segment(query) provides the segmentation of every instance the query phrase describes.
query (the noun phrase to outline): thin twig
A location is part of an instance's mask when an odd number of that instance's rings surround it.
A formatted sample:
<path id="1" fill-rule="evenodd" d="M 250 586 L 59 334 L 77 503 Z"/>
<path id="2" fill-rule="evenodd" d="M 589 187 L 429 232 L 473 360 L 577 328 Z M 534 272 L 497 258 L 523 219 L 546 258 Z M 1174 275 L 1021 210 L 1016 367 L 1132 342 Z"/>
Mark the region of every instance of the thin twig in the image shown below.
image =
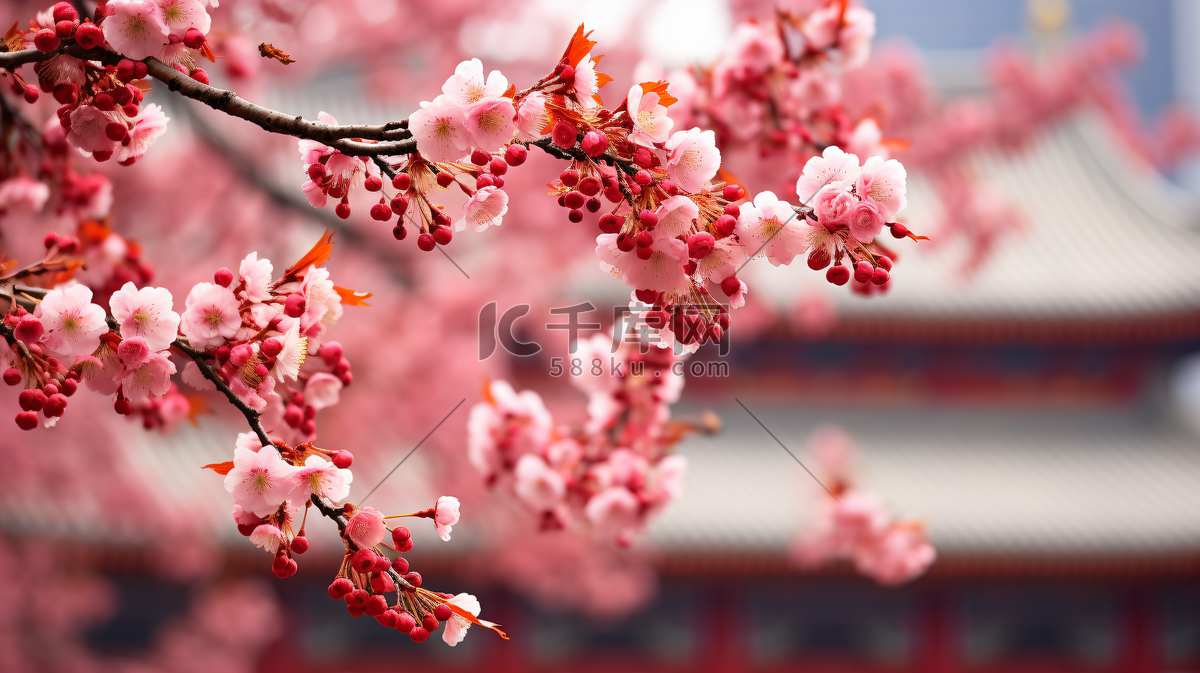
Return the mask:
<path id="1" fill-rule="evenodd" d="M 204 361 L 204 353 L 193 348 L 183 339 L 177 339 L 171 344 L 176 348 L 188 356 L 195 362 L 203 376 L 214 384 L 227 398 L 229 402 L 243 414 L 251 428 L 258 437 L 263 447 L 271 447 L 275 445 L 261 425 L 259 412 L 253 409 L 240 399 L 208 363 Z"/>

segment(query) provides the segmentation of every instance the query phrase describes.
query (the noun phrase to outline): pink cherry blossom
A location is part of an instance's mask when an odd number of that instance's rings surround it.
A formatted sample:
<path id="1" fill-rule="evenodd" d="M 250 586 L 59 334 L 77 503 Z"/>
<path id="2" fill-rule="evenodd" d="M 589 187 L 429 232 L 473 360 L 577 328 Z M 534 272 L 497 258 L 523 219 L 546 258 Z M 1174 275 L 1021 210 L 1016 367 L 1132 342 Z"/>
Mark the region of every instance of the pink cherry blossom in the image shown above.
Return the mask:
<path id="1" fill-rule="evenodd" d="M 148 361 L 152 352 L 144 339 L 140 337 L 133 337 L 122 340 L 117 349 L 117 353 L 123 364 L 126 369 L 132 369 L 140 366 Z"/>
<path id="2" fill-rule="evenodd" d="M 152 396 L 162 396 L 170 389 L 171 383 L 170 378 L 176 371 L 175 365 L 164 353 L 148 351 L 145 361 L 133 368 L 126 360 L 126 371 L 121 381 L 122 393 L 132 403 L 137 404 L 145 401 Z M 119 348 L 118 353 L 122 354 Z"/>
<path id="3" fill-rule="evenodd" d="M 274 448 L 263 447 L 256 452 L 243 448 L 236 448 L 234 452 L 234 466 L 226 476 L 224 483 L 226 490 L 232 494 L 235 504 L 261 518 L 275 513 L 294 489 L 297 469 L 285 462 Z"/>
<path id="4" fill-rule="evenodd" d="M 538 511 L 549 510 L 561 501 L 566 491 L 566 482 L 559 473 L 549 467 L 541 457 L 533 454 L 525 454 L 520 458 L 514 470 L 515 481 L 514 490 L 518 497 Z"/>
<path id="5" fill-rule="evenodd" d="M 317 372 L 308 377 L 304 390 L 304 394 L 307 404 L 318 411 L 336 405 L 338 402 L 343 385 L 340 379 L 331 374 L 323 372 Z"/>
<path id="6" fill-rule="evenodd" d="M 216 391 L 216 386 L 211 381 L 204 377 L 199 368 L 194 362 L 189 360 L 185 365 L 181 373 L 181 380 L 186 384 L 192 388 L 199 391 Z"/>
<path id="7" fill-rule="evenodd" d="M 821 223 L 831 225 L 846 224 L 849 220 L 852 210 L 857 201 L 849 191 L 841 188 L 831 188 L 822 190 L 818 193 L 813 207 Z"/>
<path id="8" fill-rule="evenodd" d="M 297 380 L 308 353 L 307 338 L 300 335 L 300 322 L 293 322 L 290 328 L 286 329 L 282 335 L 275 338 L 282 342 L 282 349 L 276 357 L 275 365 L 272 369 L 273 375 L 281 382 L 288 380 Z"/>
<path id="9" fill-rule="evenodd" d="M 735 236 L 730 236 L 717 240 L 713 252 L 698 261 L 698 271 L 701 276 L 714 283 L 719 283 L 723 280 L 735 274 L 745 261 L 748 253 Z"/>
<path id="10" fill-rule="evenodd" d="M 687 459 L 683 456 L 674 455 L 664 458 L 657 466 L 655 472 L 655 479 L 653 488 L 649 490 L 647 497 L 648 501 L 654 509 L 660 510 L 682 497 L 683 493 L 683 480 L 686 473 Z"/>
<path id="11" fill-rule="evenodd" d="M 504 95 L 509 86 L 508 79 L 497 70 L 493 70 L 488 76 L 485 83 L 482 63 L 477 57 L 457 64 L 454 75 L 447 79 L 442 88 L 443 94 L 451 101 L 464 109 L 481 101 L 498 98 Z"/>
<path id="12" fill-rule="evenodd" d="M 94 356 L 81 356 L 78 360 L 81 366 L 81 373 L 88 389 L 105 396 L 115 394 L 120 384 L 120 377 L 124 374 L 124 369 L 116 350 L 107 344 L 103 344 L 93 352 Z"/>
<path id="13" fill-rule="evenodd" d="M 852 235 L 861 242 L 870 242 L 882 231 L 885 221 L 880 208 L 874 201 L 866 200 L 855 203 L 848 220 L 849 229 Z"/>
<path id="14" fill-rule="evenodd" d="M 180 330 L 193 348 L 204 350 L 220 346 L 226 340 L 235 336 L 241 324 L 238 301 L 230 290 L 211 283 L 204 282 L 194 285 L 185 302 L 185 310 L 181 316 Z"/>
<path id="15" fill-rule="evenodd" d="M 822 155 L 809 158 L 797 182 L 796 191 L 802 204 L 811 205 L 812 198 L 822 190 L 828 188 L 850 189 L 855 183 L 861 171 L 857 156 L 846 153 L 836 146 L 828 146 Z"/>
<path id="16" fill-rule="evenodd" d="M 229 382 L 229 387 L 239 399 L 256 411 L 261 412 L 266 409 L 271 400 L 279 396 L 274 393 L 275 379 L 269 376 L 258 382 L 253 380 L 249 382 L 242 375 L 234 375 Z M 257 388 L 252 384 L 257 382 Z"/>
<path id="17" fill-rule="evenodd" d="M 842 20 L 843 6 L 840 2 L 830 2 L 825 6 L 817 9 L 806 17 L 801 28 L 801 33 L 807 42 L 807 46 L 818 51 L 827 49 L 834 46 Z"/>
<path id="18" fill-rule="evenodd" d="M 896 523 L 868 545 L 861 546 L 854 555 L 854 562 L 857 570 L 883 584 L 893 586 L 907 582 L 923 574 L 936 559 L 936 551 L 930 543 L 919 525 L 912 523 Z"/>
<path id="19" fill-rule="evenodd" d="M 574 95 L 575 102 L 585 109 L 596 108 L 600 104 L 598 100 L 599 83 L 594 61 L 590 51 L 579 63 L 575 68 L 575 73 L 573 81 Z"/>
<path id="20" fill-rule="evenodd" d="M 32 214 L 40 212 L 44 206 L 49 196 L 49 186 L 42 182 L 25 176 L 16 176 L 0 182 L 0 215 L 8 213 L 19 213 Z"/>
<path id="21" fill-rule="evenodd" d="M 208 14 L 204 4 L 199 0 L 157 0 L 165 23 L 169 33 L 182 37 L 189 28 L 195 28 L 202 33 L 208 34 L 211 24 L 211 18 Z"/>
<path id="22" fill-rule="evenodd" d="M 768 27 L 753 23 L 743 22 L 738 24 L 730 37 L 726 52 L 726 60 L 731 67 L 757 74 L 765 73 L 782 61 L 784 54 L 784 47 L 777 33 Z"/>
<path id="23" fill-rule="evenodd" d="M 656 92 L 644 93 L 642 86 L 638 84 L 630 88 L 627 98 L 628 113 L 633 124 L 633 130 L 628 137 L 631 142 L 648 147 L 667 141 L 674 122 L 668 115 L 668 109 L 659 103 L 660 97 Z"/>
<path id="24" fill-rule="evenodd" d="M 481 402 L 472 408 L 468 421 L 468 459 L 485 478 L 493 478 L 503 461 L 515 461 L 524 453 L 540 453 L 550 440 L 553 421 L 540 396 L 535 391 L 523 391 L 518 394 L 507 381 L 492 381 L 487 388 L 491 402 Z"/>
<path id="25" fill-rule="evenodd" d="M 543 93 L 534 92 L 524 98 L 518 108 L 517 125 L 517 138 L 524 141 L 535 141 L 545 137 L 544 129 L 550 118 L 546 110 L 546 99 Z"/>
<path id="26" fill-rule="evenodd" d="M 664 200 L 655 212 L 659 219 L 655 231 L 662 231 L 664 235 L 674 237 L 688 232 L 696 221 L 699 215 L 699 209 L 694 200 L 682 195 L 677 195 Z"/>
<path id="27" fill-rule="evenodd" d="M 445 541 L 450 541 L 452 526 L 458 524 L 460 517 L 460 501 L 454 496 L 440 496 L 434 508 L 434 521 L 437 534 Z"/>
<path id="28" fill-rule="evenodd" d="M 164 288 L 146 287 L 138 289 L 132 282 L 128 282 L 112 295 L 109 302 L 111 313 L 120 326 L 121 334 L 126 337 L 143 337 L 150 349 L 156 351 L 167 349 L 176 337 L 181 317 L 172 310 L 173 300 L 170 292 Z"/>
<path id="29" fill-rule="evenodd" d="M 300 317 L 301 332 L 307 334 L 311 327 L 319 323 L 327 327 L 336 324 L 343 314 L 340 295 L 335 290 L 327 268 L 312 266 L 306 272 L 300 290 L 304 294 L 306 305 L 306 313 Z"/>
<path id="30" fill-rule="evenodd" d="M 65 358 L 73 358 L 93 353 L 99 345 L 99 336 L 107 330 L 104 309 L 91 302 L 93 292 L 87 286 L 77 284 L 64 289 L 55 289 L 49 292 L 38 305 L 33 314 L 41 323 L 46 330 L 42 344 L 51 352 Z"/>
<path id="31" fill-rule="evenodd" d="M 443 95 L 436 98 L 431 102 L 422 102 L 419 109 L 409 117 L 409 126 L 421 154 L 430 161 L 454 161 L 464 157 L 471 145 L 471 135 L 466 125 L 466 116 L 463 110 L 448 97 Z"/>
<path id="32" fill-rule="evenodd" d="M 374 508 L 370 507 L 357 508 L 354 515 L 346 522 L 346 535 L 361 548 L 369 549 L 374 547 L 384 540 L 387 530 L 383 514 Z"/>
<path id="33" fill-rule="evenodd" d="M 452 647 L 463 641 L 471 624 L 468 620 L 457 614 L 453 614 L 445 624 L 443 631 L 443 639 L 445 643 Z M 473 594 L 461 593 L 445 601 L 477 617 L 481 612 L 481 606 L 477 598 Z"/>
<path id="34" fill-rule="evenodd" d="M 482 232 L 490 226 L 500 226 L 504 215 L 507 213 L 509 200 L 506 192 L 493 186 L 488 186 L 477 190 L 463 205 L 463 217 L 454 224 L 455 231 L 463 231 L 468 223 L 478 232 Z"/>
<path id="35" fill-rule="evenodd" d="M 793 80 L 788 88 L 792 104 L 796 106 L 798 112 L 805 114 L 826 110 L 840 102 L 842 97 L 841 87 L 839 82 L 830 71 L 822 67 L 809 67 L 801 70 L 799 77 Z"/>
<path id="36" fill-rule="evenodd" d="M 69 145 L 75 148 L 85 155 L 89 155 L 94 152 L 114 151 L 119 147 L 119 143 L 108 138 L 105 132 L 106 127 L 115 121 L 113 117 L 91 105 L 81 105 L 72 112 L 70 118 L 70 126 L 66 138 Z"/>
<path id="37" fill-rule="evenodd" d="M 269 259 L 259 259 L 256 252 L 252 252 L 239 264 L 238 280 L 246 286 L 239 294 L 239 298 L 253 302 L 262 302 L 270 299 L 270 287 L 272 279 L 273 267 Z"/>
<path id="38" fill-rule="evenodd" d="M 307 458 L 303 467 L 299 468 L 296 475 L 296 489 L 290 494 L 289 499 L 298 502 L 306 501 L 313 493 L 335 503 L 344 499 L 348 496 L 353 479 L 351 470 L 338 468 L 331 462 L 320 456 L 312 455 Z"/>
<path id="39" fill-rule="evenodd" d="M 127 161 L 141 157 L 155 140 L 165 132 L 169 119 L 163 112 L 161 107 L 155 104 L 147 104 L 142 107 L 137 116 L 133 119 L 134 127 L 130 130 L 126 142 L 121 145 L 114 156 L 117 161 Z"/>
<path id="40" fill-rule="evenodd" d="M 906 191 L 906 171 L 902 164 L 894 159 L 885 161 L 882 157 L 875 156 L 867 159 L 856 179 L 856 191 L 860 198 L 871 201 L 878 205 L 881 214 L 886 221 L 892 221 L 898 212 L 907 206 Z"/>
<path id="41" fill-rule="evenodd" d="M 513 138 L 516 126 L 514 119 L 516 112 L 511 100 L 507 98 L 481 100 L 465 109 L 465 122 L 471 137 L 471 145 L 488 152 L 495 152 L 505 147 Z"/>
<path id="42" fill-rule="evenodd" d="M 880 157 L 885 160 L 889 157 L 890 153 L 887 147 L 882 144 L 883 137 L 882 132 L 878 124 L 874 119 L 867 118 L 860 121 L 855 127 L 847 144 L 847 150 L 859 156 L 872 157 Z"/>
<path id="43" fill-rule="evenodd" d="M 601 535 L 619 535 L 628 532 L 637 527 L 640 504 L 636 496 L 623 486 L 613 486 L 595 495 L 587 503 L 584 514 Z"/>
<path id="44" fill-rule="evenodd" d="M 758 194 L 752 203 L 742 204 L 735 231 L 748 256 L 765 255 L 772 265 L 779 266 L 789 264 L 795 256 L 803 251 L 808 227 L 804 225 L 788 202 L 780 201 L 770 190 Z"/>
<path id="45" fill-rule="evenodd" d="M 690 193 L 698 193 L 716 174 L 721 164 L 721 156 L 715 142 L 715 135 L 713 131 L 702 131 L 698 128 L 693 128 L 686 131 L 677 132 L 670 137 L 665 144 L 668 155 L 666 163 L 666 170 L 669 176 L 681 190 Z"/>
<path id="46" fill-rule="evenodd" d="M 282 531 L 277 527 L 271 524 L 264 523 L 259 525 L 254 529 L 249 538 L 250 542 L 256 546 L 271 554 L 276 554 L 281 546 L 285 545 L 287 541 Z"/>
<path id="47" fill-rule="evenodd" d="M 102 24 L 104 36 L 114 50 L 131 59 L 140 60 L 150 56 L 157 56 L 162 46 L 167 43 L 168 29 L 159 6 L 154 0 L 113 0 L 107 4 L 108 15 Z"/>
<path id="48" fill-rule="evenodd" d="M 648 259 L 639 259 L 636 247 L 626 252 L 620 250 L 617 244 L 618 234 L 602 234 L 597 237 L 596 253 L 600 260 L 601 268 L 609 272 L 629 287 L 678 294 L 686 293 L 690 287 L 690 280 L 683 267 L 688 261 L 688 245 L 655 227 L 653 243 L 648 247 L 653 251 Z"/>
<path id="49" fill-rule="evenodd" d="M 839 50 L 841 54 L 841 65 L 847 69 L 856 69 L 865 65 L 870 55 L 871 42 L 876 32 L 876 18 L 874 13 L 862 7 L 848 7 L 844 14 L 842 27 L 838 35 Z"/>

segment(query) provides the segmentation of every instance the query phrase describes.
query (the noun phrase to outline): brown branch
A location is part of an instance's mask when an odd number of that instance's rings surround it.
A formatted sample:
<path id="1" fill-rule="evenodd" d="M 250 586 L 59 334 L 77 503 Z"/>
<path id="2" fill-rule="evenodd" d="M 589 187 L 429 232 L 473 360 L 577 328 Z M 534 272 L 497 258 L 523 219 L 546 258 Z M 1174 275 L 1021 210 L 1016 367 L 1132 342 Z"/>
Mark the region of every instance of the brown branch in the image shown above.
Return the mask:
<path id="1" fill-rule="evenodd" d="M 233 92 L 204 84 L 150 56 L 145 61 L 150 75 L 166 84 L 170 90 L 203 103 L 219 111 L 251 122 L 270 132 L 313 140 L 325 144 L 351 156 L 397 156 L 416 152 L 416 144 L 403 122 L 391 122 L 380 125 L 334 125 L 305 120 L 301 117 L 289 115 L 246 101 Z M 0 53 L 0 68 L 13 69 L 27 63 L 42 62 L 62 52 L 84 60 L 100 62 L 105 65 L 116 65 L 125 56 L 103 49 L 84 50 L 71 40 L 64 40 L 57 50 L 50 52 L 30 49 L 13 52 Z M 371 143 L 351 139 L 358 139 L 379 142 Z"/>
<path id="2" fill-rule="evenodd" d="M 342 536 L 350 550 L 360 549 L 345 533 L 347 521 L 342 515 L 343 510 L 339 507 L 332 507 L 324 503 L 318 495 L 313 493 L 310 500 L 322 515 L 334 521 L 337 525 Z M 393 569 L 389 569 L 388 574 L 392 577 L 397 588 L 407 590 L 416 590 L 413 586 Z"/>
<path id="3" fill-rule="evenodd" d="M 176 348 L 188 356 L 195 362 L 203 376 L 211 382 L 225 395 L 229 402 L 243 414 L 251 428 L 255 432 L 263 447 L 273 447 L 274 444 L 261 425 L 259 413 L 250 407 L 237 396 L 228 385 L 217 375 L 215 370 L 204 360 L 204 353 L 193 348 L 184 339 L 177 339 L 171 344 Z"/>

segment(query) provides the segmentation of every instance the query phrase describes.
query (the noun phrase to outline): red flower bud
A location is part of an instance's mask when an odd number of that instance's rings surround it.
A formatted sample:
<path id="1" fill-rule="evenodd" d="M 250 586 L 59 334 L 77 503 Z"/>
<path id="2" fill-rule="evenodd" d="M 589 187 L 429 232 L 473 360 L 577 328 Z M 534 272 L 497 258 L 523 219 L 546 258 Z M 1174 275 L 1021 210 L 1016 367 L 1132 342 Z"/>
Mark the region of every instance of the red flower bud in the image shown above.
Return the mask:
<path id="1" fill-rule="evenodd" d="M 394 188 L 403 192 L 408 190 L 411 186 L 411 178 L 409 174 L 405 173 L 398 173 L 392 180 L 392 184 Z"/>
<path id="2" fill-rule="evenodd" d="M 57 2 L 52 8 L 52 16 L 55 23 L 64 21 L 75 22 L 79 18 L 75 7 L 69 2 Z"/>
<path id="3" fill-rule="evenodd" d="M 694 259 L 701 259 L 712 253 L 715 248 L 715 240 L 713 236 L 707 232 L 700 232 L 691 236 L 688 240 L 689 256 Z"/>
<path id="4" fill-rule="evenodd" d="M 214 274 L 214 283 L 223 287 L 229 287 L 232 282 L 234 277 L 232 271 L 226 267 L 220 267 Z"/>
<path id="5" fill-rule="evenodd" d="M 344 450 L 333 451 L 331 457 L 332 461 L 335 466 L 340 469 L 347 469 L 353 464 L 353 456 L 351 452 Z"/>
<path id="6" fill-rule="evenodd" d="M 577 130 L 568 122 L 560 120 L 552 129 L 552 139 L 555 145 L 563 149 L 570 149 L 574 148 L 577 138 Z"/>
<path id="7" fill-rule="evenodd" d="M 429 638 L 430 634 L 428 630 L 420 626 L 416 626 L 409 631 L 409 635 L 412 641 L 418 643 L 423 642 Z"/>
<path id="8" fill-rule="evenodd" d="M 289 317 L 298 318 L 304 314 L 306 310 L 305 298 L 303 294 L 296 292 L 288 295 L 285 301 L 284 313 Z"/>
<path id="9" fill-rule="evenodd" d="M 92 49 L 103 45 L 105 40 L 101 29 L 93 23 L 85 22 L 75 29 L 75 39 L 77 44 L 84 49 Z"/>
<path id="10" fill-rule="evenodd" d="M 398 613 L 395 626 L 394 628 L 398 631 L 408 634 L 416 628 L 416 622 L 412 615 L 406 611 Z"/>
<path id="11" fill-rule="evenodd" d="M 38 421 L 38 414 L 34 411 L 21 411 L 23 412 L 18 412 L 15 418 L 15 422 L 20 429 L 28 431 L 37 427 Z"/>
<path id="12" fill-rule="evenodd" d="M 849 280 L 851 275 L 849 269 L 841 264 L 830 267 L 826 274 L 827 281 L 835 285 L 840 286 L 845 285 Z"/>
<path id="13" fill-rule="evenodd" d="M 309 548 L 309 543 L 306 537 L 302 536 L 297 536 L 292 541 L 290 547 L 291 551 L 296 554 L 304 554 Z"/>
<path id="14" fill-rule="evenodd" d="M 527 149 L 521 145 L 515 144 L 509 146 L 506 151 L 504 159 L 507 164 L 514 167 L 522 165 L 526 161 L 528 153 Z"/>
<path id="15" fill-rule="evenodd" d="M 740 289 L 741 284 L 739 279 L 734 276 L 730 276 L 721 281 L 720 287 L 723 293 L 730 297 L 736 294 Z"/>
<path id="16" fill-rule="evenodd" d="M 609 144 L 609 140 L 607 135 L 598 131 L 593 130 L 586 133 L 582 142 L 582 147 L 584 151 L 588 156 L 595 157 L 603 154 L 607 149 Z"/>
<path id="17" fill-rule="evenodd" d="M 60 41 L 54 30 L 48 29 L 42 29 L 35 34 L 34 39 L 34 44 L 37 49 L 43 52 L 51 52 L 58 48 Z"/>
<path id="18" fill-rule="evenodd" d="M 196 28 L 192 27 L 185 32 L 182 40 L 185 46 L 192 49 L 200 49 L 203 45 L 206 39 L 204 34 Z"/>

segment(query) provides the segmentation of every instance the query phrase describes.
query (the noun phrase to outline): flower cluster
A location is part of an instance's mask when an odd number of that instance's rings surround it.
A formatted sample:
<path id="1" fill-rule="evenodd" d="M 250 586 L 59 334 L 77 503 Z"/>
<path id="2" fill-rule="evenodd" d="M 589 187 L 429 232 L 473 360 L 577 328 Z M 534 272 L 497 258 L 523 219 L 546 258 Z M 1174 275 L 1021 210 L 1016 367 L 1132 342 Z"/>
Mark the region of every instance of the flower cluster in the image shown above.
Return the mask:
<path id="1" fill-rule="evenodd" d="M 541 529 L 571 529 L 627 547 L 652 518 L 681 495 L 686 459 L 669 453 L 672 446 L 689 433 L 716 431 L 715 417 L 700 423 L 670 419 L 669 405 L 678 399 L 684 382 L 675 364 L 680 360 L 670 348 L 649 347 L 636 337 L 622 342 L 613 353 L 611 337 L 598 335 L 576 343 L 581 365 L 570 379 L 588 396 L 586 424 L 575 432 L 556 426 L 538 394 L 529 390 L 518 393 L 505 381 L 492 381 L 485 389 L 485 401 L 473 406 L 468 424 L 468 458 L 490 485 L 503 483 L 537 516 Z"/>
<path id="2" fill-rule="evenodd" d="M 349 451 L 326 451 L 309 442 L 293 447 L 279 441 L 265 448 L 253 432 L 240 434 L 232 462 L 204 466 L 225 475 L 225 487 L 233 497 L 233 518 L 240 532 L 254 544 L 273 555 L 272 572 L 284 579 L 298 572 L 296 557 L 310 549 L 305 529 L 309 509 L 315 505 L 323 514 L 337 521 L 344 546 L 343 561 L 327 592 L 332 599 L 344 601 L 352 617 L 373 616 L 382 625 L 405 633 L 415 642 L 422 642 L 444 621 L 443 640 L 452 647 L 462 640 L 472 622 L 499 631 L 495 624 L 478 620 L 479 602 L 468 593 L 454 596 L 423 589 L 421 574 L 410 570 L 409 562 L 402 556 L 388 557 L 384 548 L 401 554 L 411 551 L 414 546 L 409 530 L 405 526 L 388 527 L 387 520 L 407 516 L 432 519 L 439 536 L 448 541 L 453 526 L 459 522 L 459 501 L 452 496 L 442 496 L 432 508 L 408 515 L 385 516 L 375 508 L 336 503 L 348 497 L 353 477 L 350 468 L 354 459 Z M 304 517 L 298 521 L 300 502 L 305 506 Z M 395 592 L 396 597 L 390 606 L 386 594 Z"/>
<path id="3" fill-rule="evenodd" d="M 810 443 L 831 496 L 824 498 L 817 513 L 816 523 L 798 539 L 792 550 L 792 558 L 803 567 L 814 567 L 836 558 L 850 559 L 858 571 L 885 585 L 902 584 L 923 574 L 936 559 L 936 551 L 929 542 L 919 521 L 893 519 L 879 498 L 872 494 L 855 489 L 848 478 L 852 449 L 851 441 L 843 431 L 832 428 L 822 428 L 815 432 Z"/>
<path id="4" fill-rule="evenodd" d="M 801 206 L 792 206 L 766 191 L 746 203 L 747 192 L 722 171 L 716 133 L 695 128 L 676 130 L 668 108 L 678 102 L 665 81 L 636 84 L 613 111 L 603 107 L 598 91 L 610 78 L 594 70 L 600 57 L 591 55 L 595 44 L 580 25 L 555 70 L 528 89 L 518 92 L 498 70 L 486 76 L 478 59 L 462 62 L 443 86 L 443 95 L 423 105 L 408 121 L 418 151 L 400 163 L 379 162 L 400 193 L 372 207 L 372 216 L 385 221 L 416 204 L 418 246 L 425 250 L 450 242 L 452 218 L 429 199 L 431 188 L 457 185 L 468 197 L 454 230 L 500 225 L 508 203 L 503 176 L 509 167 L 523 164 L 531 145 L 571 162 L 548 192 L 567 210 L 570 222 L 582 222 L 585 211 L 599 214 L 596 252 L 603 268 L 634 289 L 637 300 L 653 307 L 644 317 L 664 341 L 694 350 L 707 341 L 718 341 L 731 324 L 728 309 L 743 306 L 747 287 L 736 274 L 749 259 L 764 256 L 779 266 L 810 250 L 809 263 L 815 270 L 834 264 L 826 277 L 842 286 L 854 275 L 860 293 L 886 286 L 894 255 L 873 241 L 887 223 L 898 238 L 909 234 L 893 217 L 905 204 L 905 170 L 895 161 L 874 155 L 863 165 L 834 145 L 807 165 L 797 187 Z M 349 215 L 344 190 L 359 178 L 370 192 L 384 187 L 368 164 L 307 140 L 300 143 L 311 180 L 303 186 L 315 206 L 324 203 L 326 195 L 342 195 L 339 214 Z M 860 39 L 869 40 L 867 12 L 855 9 L 848 21 L 832 14 L 813 35 L 813 43 L 861 58 Z M 784 56 L 761 44 L 742 50 L 772 62 Z M 393 229 L 397 239 L 407 236 L 403 220 Z M 728 300 L 728 308 L 712 294 L 718 287 Z M 821 196 L 819 213 L 812 202 Z M 853 271 L 841 264 L 848 257 Z"/>
<path id="5" fill-rule="evenodd" d="M 195 66 L 197 55 L 214 58 L 205 36 L 211 24 L 204 1 L 198 0 L 113 0 L 101 6 L 94 22 L 79 16 L 73 4 L 61 1 L 29 23 L 29 32 L 13 30 L 5 38 L 10 48 L 34 48 L 53 55 L 34 66 L 40 90 L 51 94 L 61 106 L 57 111 L 57 121 L 65 132 L 65 142 L 80 153 L 100 161 L 114 160 L 123 165 L 132 165 L 165 130 L 168 119 L 158 105 L 142 105 L 147 89 L 147 65 L 141 60 L 152 56 L 201 82 L 208 83 L 207 73 Z M 102 48 L 127 56 L 113 66 L 61 51 L 64 40 L 86 50 Z M 14 73 L 11 85 L 32 103 L 38 99 L 38 88 L 28 85 Z"/>

